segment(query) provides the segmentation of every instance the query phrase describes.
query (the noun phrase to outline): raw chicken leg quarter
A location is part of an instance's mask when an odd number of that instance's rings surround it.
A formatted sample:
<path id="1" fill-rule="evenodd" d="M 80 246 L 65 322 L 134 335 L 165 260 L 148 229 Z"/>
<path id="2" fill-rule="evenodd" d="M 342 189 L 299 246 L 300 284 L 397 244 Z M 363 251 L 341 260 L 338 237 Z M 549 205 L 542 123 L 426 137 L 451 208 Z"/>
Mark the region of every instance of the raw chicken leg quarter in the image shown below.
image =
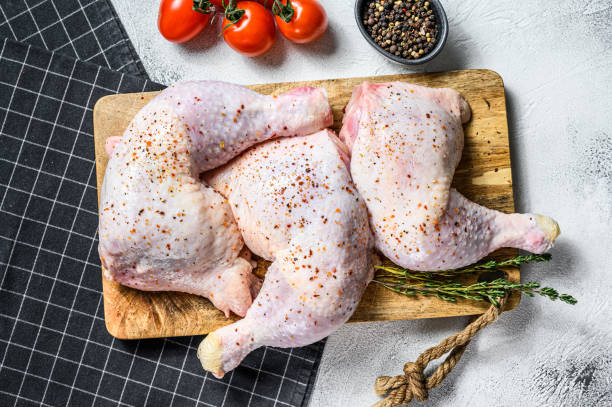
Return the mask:
<path id="1" fill-rule="evenodd" d="M 443 270 L 470 265 L 500 247 L 514 247 L 540 254 L 550 248 L 560 232 L 557 223 L 550 218 L 539 215 L 523 214 L 506 214 L 485 208 L 469 201 L 451 186 L 455 169 L 459 163 L 463 147 L 463 124 L 470 118 L 470 107 L 457 91 L 450 89 L 433 89 L 400 82 L 377 84 L 365 83 L 356 87 L 347 107 L 340 136 L 351 149 L 351 173 L 357 189 L 366 201 L 377 248 L 397 265 L 414 270 Z"/>
<path id="2" fill-rule="evenodd" d="M 267 271 L 262 288 L 244 319 L 209 334 L 198 349 L 198 355 L 205 369 L 220 377 L 237 366 L 248 353 L 261 346 L 295 347 L 310 344 L 327 336 L 342 325 L 354 312 L 373 273 L 371 261 L 371 237 L 365 204 L 355 189 L 346 166 L 346 148 L 331 131 L 326 130 L 309 136 L 288 138 L 267 142 L 248 151 L 225 167 L 206 175 L 209 183 L 227 198 L 246 243 L 254 253 L 272 262 Z"/>
<path id="3" fill-rule="evenodd" d="M 252 145 L 276 137 L 309 134 L 331 125 L 332 119 L 326 93 L 323 89 L 299 88 L 279 96 L 263 96 L 244 87 L 221 82 L 202 81 L 184 83 L 170 87 L 157 96 L 138 113 L 121 138 L 113 138 L 106 142 L 110 157 L 100 196 L 99 251 L 106 278 L 140 290 L 160 291 L 165 290 L 182 291 L 207 297 L 228 316 L 230 311 L 244 317 L 261 283 L 251 272 L 251 263 L 239 256 L 243 241 L 225 198 L 198 179 L 201 173 L 224 164 Z"/>

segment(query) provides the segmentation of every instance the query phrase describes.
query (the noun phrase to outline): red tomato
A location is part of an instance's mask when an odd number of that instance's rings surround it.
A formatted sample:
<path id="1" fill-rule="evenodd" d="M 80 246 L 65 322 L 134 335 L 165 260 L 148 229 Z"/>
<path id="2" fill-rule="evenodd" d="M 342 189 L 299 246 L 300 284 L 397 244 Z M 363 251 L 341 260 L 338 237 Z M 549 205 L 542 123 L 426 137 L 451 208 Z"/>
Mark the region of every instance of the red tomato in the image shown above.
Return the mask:
<path id="1" fill-rule="evenodd" d="M 325 10 L 317 0 L 291 0 L 290 3 L 294 10 L 294 15 L 288 23 L 277 15 L 275 16 L 276 22 L 281 33 L 289 40 L 296 43 L 308 43 L 317 39 L 326 31 L 328 24 L 328 20 Z M 282 0 L 281 3 L 286 6 L 287 0 Z"/>
<path id="2" fill-rule="evenodd" d="M 236 8 L 245 11 L 244 15 L 234 24 L 225 17 L 223 23 L 223 35 L 224 39 L 229 46 L 235 50 L 247 56 L 252 57 L 264 54 L 271 49 L 275 41 L 276 35 L 276 30 L 272 14 L 268 11 L 259 3 L 252 1 L 242 1 L 237 3 Z"/>
<path id="3" fill-rule="evenodd" d="M 160 6 L 158 18 L 158 28 L 163 37 L 170 41 L 180 43 L 188 41 L 192 39 L 200 33 L 206 26 L 210 19 L 210 15 L 197 12 L 192 9 L 193 5 L 193 0 L 162 0 Z"/>

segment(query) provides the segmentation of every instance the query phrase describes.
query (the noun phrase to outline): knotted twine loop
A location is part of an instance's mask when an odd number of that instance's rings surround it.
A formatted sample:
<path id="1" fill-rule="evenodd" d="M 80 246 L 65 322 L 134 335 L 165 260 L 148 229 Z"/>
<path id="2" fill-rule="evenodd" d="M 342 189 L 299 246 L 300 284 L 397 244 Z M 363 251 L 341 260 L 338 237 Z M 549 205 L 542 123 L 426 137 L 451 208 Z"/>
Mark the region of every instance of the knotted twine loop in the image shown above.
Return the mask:
<path id="1" fill-rule="evenodd" d="M 385 376 L 378 377 L 374 386 L 376 394 L 387 397 L 377 403 L 372 407 L 395 407 L 408 404 L 413 398 L 422 402 L 428 400 L 428 390 L 439 386 L 445 378 L 452 370 L 460 359 L 470 341 L 478 332 L 497 320 L 499 316 L 503 311 L 507 297 L 498 300 L 499 308 L 493 305 L 483 314 L 474 320 L 463 330 L 447 338 L 434 347 L 428 349 L 421 354 L 415 362 L 407 362 L 404 366 L 404 374 L 393 377 Z M 424 374 L 425 369 L 431 361 L 439 358 L 450 351 L 446 359 L 438 367 L 432 375 L 426 378 Z"/>

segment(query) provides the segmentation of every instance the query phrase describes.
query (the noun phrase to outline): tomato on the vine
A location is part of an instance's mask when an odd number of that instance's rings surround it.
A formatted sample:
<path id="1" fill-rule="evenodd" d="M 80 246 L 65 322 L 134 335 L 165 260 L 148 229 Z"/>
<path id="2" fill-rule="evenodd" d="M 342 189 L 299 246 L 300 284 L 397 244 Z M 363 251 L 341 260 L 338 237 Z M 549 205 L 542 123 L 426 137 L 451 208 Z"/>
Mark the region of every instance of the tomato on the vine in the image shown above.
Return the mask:
<path id="1" fill-rule="evenodd" d="M 170 41 L 180 43 L 188 41 L 192 39 L 204 30 L 210 19 L 210 14 L 199 13 L 193 10 L 193 0 L 162 0 L 160 5 L 158 19 L 158 28 L 163 37 Z"/>
<path id="2" fill-rule="evenodd" d="M 273 10 L 278 28 L 285 37 L 291 41 L 297 43 L 309 43 L 319 38 L 326 31 L 328 24 L 328 19 L 325 11 L 321 4 L 316 0 L 277 0 L 280 6 L 275 2 Z"/>
<path id="3" fill-rule="evenodd" d="M 276 37 L 276 29 L 273 16 L 265 7 L 254 1 L 241 1 L 236 4 L 233 1 L 226 11 L 223 23 L 223 35 L 224 39 L 229 46 L 235 50 L 247 56 L 252 57 L 262 55 L 271 49 L 274 44 Z"/>
<path id="4" fill-rule="evenodd" d="M 211 4 L 215 6 L 217 11 L 219 12 L 223 12 L 225 7 L 229 6 L 230 0 L 208 0 Z M 275 0 L 255 0 L 259 3 L 267 7 L 268 8 L 272 7 L 273 1 Z"/>

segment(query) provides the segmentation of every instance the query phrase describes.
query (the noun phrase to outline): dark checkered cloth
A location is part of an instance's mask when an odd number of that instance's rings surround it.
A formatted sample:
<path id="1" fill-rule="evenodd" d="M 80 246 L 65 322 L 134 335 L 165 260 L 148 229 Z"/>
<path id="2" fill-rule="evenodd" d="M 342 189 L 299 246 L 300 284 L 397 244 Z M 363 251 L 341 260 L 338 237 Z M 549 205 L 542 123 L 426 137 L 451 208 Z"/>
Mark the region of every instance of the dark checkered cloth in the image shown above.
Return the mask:
<path id="1" fill-rule="evenodd" d="M 0 38 L 8 38 L 33 45 L 84 61 L 90 62 L 108 68 L 148 79 L 146 72 L 111 4 L 108 0 L 0 0 Z M 155 2 L 134 1 L 134 7 L 155 7 Z"/>
<path id="2" fill-rule="evenodd" d="M 132 76 L 14 41 L 0 40 L 0 406 L 22 405 L 81 406 L 97 405 L 168 406 L 302 406 L 307 404 L 323 347 L 322 342 L 304 348 L 290 349 L 262 348 L 249 355 L 242 365 L 221 380 L 204 373 L 195 355 L 201 337 L 132 341 L 116 340 L 107 333 L 104 322 L 100 267 L 97 251 L 97 208 L 92 117 L 92 107 L 99 98 L 108 94 L 160 89 L 160 85 Z M 6 0 L 0 0 L 2 11 L 7 12 Z"/>

